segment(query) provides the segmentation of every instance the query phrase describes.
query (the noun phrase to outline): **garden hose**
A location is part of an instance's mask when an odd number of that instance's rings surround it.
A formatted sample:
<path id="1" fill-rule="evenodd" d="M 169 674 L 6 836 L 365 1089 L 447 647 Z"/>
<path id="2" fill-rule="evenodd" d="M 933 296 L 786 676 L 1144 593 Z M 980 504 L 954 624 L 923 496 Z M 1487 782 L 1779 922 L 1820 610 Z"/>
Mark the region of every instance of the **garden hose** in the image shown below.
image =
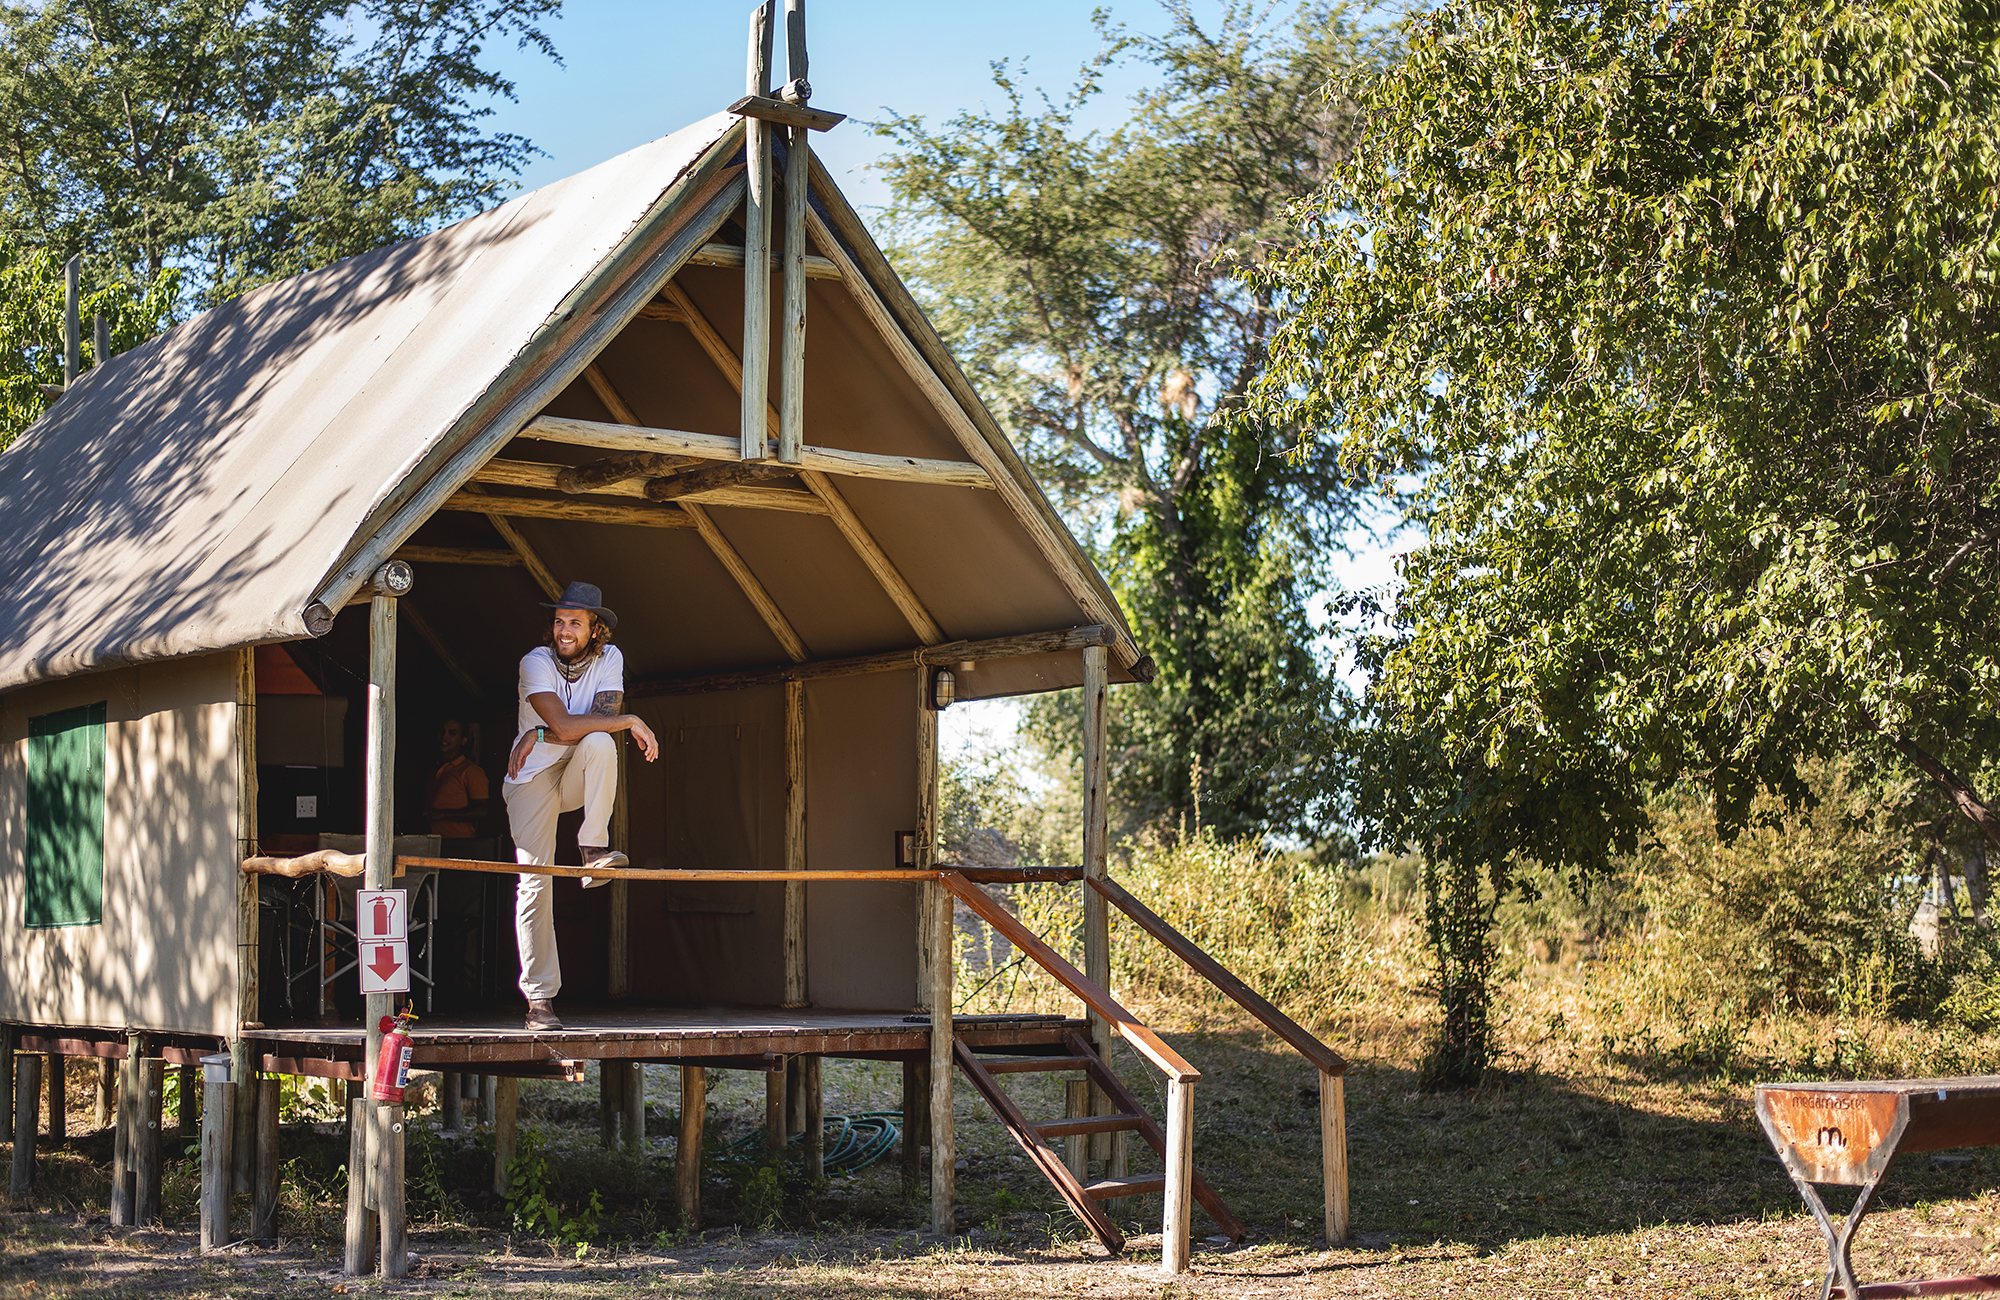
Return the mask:
<path id="1" fill-rule="evenodd" d="M 840 1116 L 826 1116 L 824 1120 L 824 1170 L 827 1175 L 854 1173 L 877 1161 L 895 1147 L 901 1132 L 902 1116 L 900 1111 L 872 1111 Z M 741 1159 L 756 1159 L 762 1152 L 768 1139 L 765 1133 L 754 1130 L 729 1145 L 730 1154 Z M 803 1148 L 805 1134 L 800 1133 L 789 1136 L 787 1147 Z"/>

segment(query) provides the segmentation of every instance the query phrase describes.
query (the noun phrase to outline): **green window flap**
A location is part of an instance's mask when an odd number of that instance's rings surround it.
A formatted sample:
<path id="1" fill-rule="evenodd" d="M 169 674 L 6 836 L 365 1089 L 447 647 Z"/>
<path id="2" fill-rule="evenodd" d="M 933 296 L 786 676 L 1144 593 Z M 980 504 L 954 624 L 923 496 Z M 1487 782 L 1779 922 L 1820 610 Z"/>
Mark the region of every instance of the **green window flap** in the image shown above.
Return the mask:
<path id="1" fill-rule="evenodd" d="M 106 733 L 106 704 L 102 702 L 29 718 L 27 788 L 27 839 L 25 925 L 30 929 L 100 924 L 102 910 Z"/>

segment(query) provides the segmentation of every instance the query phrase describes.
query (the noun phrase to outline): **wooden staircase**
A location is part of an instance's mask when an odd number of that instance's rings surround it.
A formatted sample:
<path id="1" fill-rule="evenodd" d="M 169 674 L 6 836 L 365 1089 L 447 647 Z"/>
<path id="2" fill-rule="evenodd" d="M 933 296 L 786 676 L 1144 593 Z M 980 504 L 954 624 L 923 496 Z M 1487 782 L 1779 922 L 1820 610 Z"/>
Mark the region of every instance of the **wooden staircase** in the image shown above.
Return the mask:
<path id="1" fill-rule="evenodd" d="M 1167 1191 L 1167 1174 L 1163 1172 L 1080 1182 L 1049 1139 L 1101 1133 L 1137 1132 L 1164 1162 L 1167 1158 L 1166 1137 L 1139 1101 L 1078 1034 L 1067 1034 L 1068 1055 L 982 1058 L 962 1041 L 953 1044 L 956 1062 L 1035 1165 L 1107 1250 L 1121 1252 L 1126 1241 L 1100 1205 L 1107 1200 Z M 1117 1107 L 1114 1114 L 1031 1122 L 998 1083 L 997 1074 L 1080 1072 Z M 1242 1241 L 1246 1230 L 1197 1173 L 1191 1180 L 1194 1197 L 1232 1241 Z"/>

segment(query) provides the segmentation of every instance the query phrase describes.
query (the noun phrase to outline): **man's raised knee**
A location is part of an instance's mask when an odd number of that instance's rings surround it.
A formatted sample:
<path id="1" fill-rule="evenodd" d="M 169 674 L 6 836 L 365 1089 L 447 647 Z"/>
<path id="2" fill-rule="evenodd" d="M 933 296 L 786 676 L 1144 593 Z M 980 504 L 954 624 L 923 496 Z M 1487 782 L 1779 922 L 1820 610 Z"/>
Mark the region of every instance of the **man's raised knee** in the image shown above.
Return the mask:
<path id="1" fill-rule="evenodd" d="M 579 753 L 598 757 L 615 756 L 616 750 L 616 740 L 612 734 L 604 732 L 593 732 L 588 734 L 578 743 Z"/>

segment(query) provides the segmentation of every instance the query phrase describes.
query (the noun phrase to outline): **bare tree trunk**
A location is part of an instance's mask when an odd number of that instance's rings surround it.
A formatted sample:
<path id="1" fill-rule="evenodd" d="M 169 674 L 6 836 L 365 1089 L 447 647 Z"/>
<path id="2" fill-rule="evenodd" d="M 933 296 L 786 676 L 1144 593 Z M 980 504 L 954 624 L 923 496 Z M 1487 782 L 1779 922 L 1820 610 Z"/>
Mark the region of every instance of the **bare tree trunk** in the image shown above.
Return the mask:
<path id="1" fill-rule="evenodd" d="M 1974 840 L 1969 847 L 1965 864 L 1965 876 L 1972 921 L 1983 929 L 1987 926 L 1986 914 L 1988 891 L 1987 860 L 1986 846 L 1984 840 Z"/>

